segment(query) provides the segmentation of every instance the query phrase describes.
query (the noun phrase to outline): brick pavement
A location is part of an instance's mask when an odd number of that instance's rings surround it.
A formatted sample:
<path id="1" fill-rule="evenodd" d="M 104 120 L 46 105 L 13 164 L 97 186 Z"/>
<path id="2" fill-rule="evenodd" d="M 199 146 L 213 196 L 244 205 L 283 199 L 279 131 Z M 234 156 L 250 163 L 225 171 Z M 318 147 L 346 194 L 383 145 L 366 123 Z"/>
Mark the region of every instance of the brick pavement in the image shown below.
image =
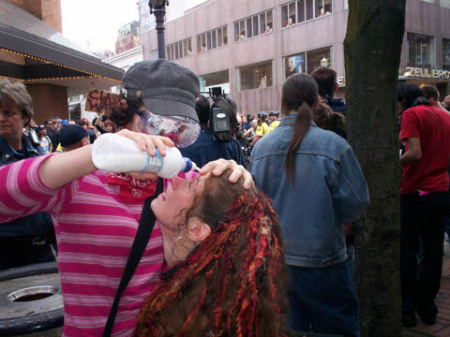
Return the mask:
<path id="1" fill-rule="evenodd" d="M 443 268 L 440 291 L 438 295 L 436 300 L 439 311 L 437 317 L 436 324 L 432 326 L 428 326 L 423 323 L 418 318 L 418 325 L 413 329 L 405 329 L 416 332 L 428 334 L 432 336 L 441 337 L 450 337 L 450 250 L 449 246 L 447 242 L 445 242 L 445 252 L 443 264 Z"/>

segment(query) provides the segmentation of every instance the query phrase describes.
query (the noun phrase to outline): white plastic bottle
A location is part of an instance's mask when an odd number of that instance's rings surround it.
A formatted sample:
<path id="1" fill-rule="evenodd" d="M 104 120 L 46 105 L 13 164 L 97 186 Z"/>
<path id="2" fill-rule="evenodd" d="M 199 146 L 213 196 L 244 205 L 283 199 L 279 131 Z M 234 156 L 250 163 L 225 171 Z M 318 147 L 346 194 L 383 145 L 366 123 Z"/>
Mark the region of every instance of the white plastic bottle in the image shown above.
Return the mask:
<path id="1" fill-rule="evenodd" d="M 197 169 L 197 167 L 190 159 L 182 157 L 180 151 L 175 147 L 166 147 L 166 156 L 162 157 L 157 153 L 155 157 L 150 157 L 147 152 L 141 151 L 135 142 L 128 138 L 115 134 L 104 134 L 94 142 L 91 155 L 94 166 L 104 171 L 125 173 L 134 172 L 147 172 L 154 173 L 163 178 L 172 178 L 181 172 L 187 172 L 193 169 Z"/>

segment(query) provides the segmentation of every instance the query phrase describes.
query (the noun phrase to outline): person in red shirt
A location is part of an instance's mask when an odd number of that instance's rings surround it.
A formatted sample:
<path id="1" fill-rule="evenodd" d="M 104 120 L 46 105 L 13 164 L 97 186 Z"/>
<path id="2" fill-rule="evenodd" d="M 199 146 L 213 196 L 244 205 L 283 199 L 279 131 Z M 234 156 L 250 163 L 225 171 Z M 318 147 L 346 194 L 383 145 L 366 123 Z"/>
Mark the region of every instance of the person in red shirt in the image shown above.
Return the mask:
<path id="1" fill-rule="evenodd" d="M 405 152 L 400 158 L 402 169 L 401 189 L 401 280 L 402 302 L 402 324 L 406 327 L 414 327 L 417 323 L 415 314 L 416 310 L 424 324 L 432 325 L 435 323 L 438 310 L 434 300 L 439 290 L 442 271 L 442 262 L 445 225 L 444 221 L 448 198 L 447 194 L 449 183 L 448 169 L 450 158 L 450 114 L 435 106 L 431 106 L 418 87 L 410 83 L 399 83 L 397 90 L 398 111 L 401 118 L 400 140 L 405 143 Z M 422 247 L 422 260 L 418 263 L 417 256 L 421 251 Z"/>

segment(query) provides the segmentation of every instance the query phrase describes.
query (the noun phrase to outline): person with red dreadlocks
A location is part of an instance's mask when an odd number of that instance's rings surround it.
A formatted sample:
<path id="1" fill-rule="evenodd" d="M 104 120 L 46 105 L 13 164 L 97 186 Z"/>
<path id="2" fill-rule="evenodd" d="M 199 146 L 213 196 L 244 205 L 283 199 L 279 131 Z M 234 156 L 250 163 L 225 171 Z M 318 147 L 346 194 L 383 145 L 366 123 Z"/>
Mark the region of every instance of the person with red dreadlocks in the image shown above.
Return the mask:
<path id="1" fill-rule="evenodd" d="M 191 180 L 176 178 L 172 180 L 172 186 L 150 204 L 163 233 L 164 254 L 168 269 L 145 301 L 139 316 L 134 336 L 282 336 L 282 315 L 287 309 L 287 273 L 284 263 L 284 251 L 278 219 L 268 198 L 254 188 L 249 190 L 243 188 L 242 179 L 234 185 L 227 182 L 232 171 L 228 170 L 219 177 L 207 174 Z"/>

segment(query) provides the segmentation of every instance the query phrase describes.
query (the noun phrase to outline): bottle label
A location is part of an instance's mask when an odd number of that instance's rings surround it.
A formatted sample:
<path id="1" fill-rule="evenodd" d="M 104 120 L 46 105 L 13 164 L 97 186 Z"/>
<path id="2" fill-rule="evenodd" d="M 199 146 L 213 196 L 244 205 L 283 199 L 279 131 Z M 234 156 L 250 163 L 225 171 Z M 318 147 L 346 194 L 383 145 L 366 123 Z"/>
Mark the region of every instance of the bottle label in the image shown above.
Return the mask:
<path id="1" fill-rule="evenodd" d="M 142 172 L 151 172 L 156 173 L 160 171 L 164 164 L 164 159 L 159 154 L 157 150 L 156 151 L 156 156 L 154 157 L 148 156 L 150 155 L 146 152 L 145 151 L 146 157 L 146 163 L 144 167 L 141 171 Z"/>

